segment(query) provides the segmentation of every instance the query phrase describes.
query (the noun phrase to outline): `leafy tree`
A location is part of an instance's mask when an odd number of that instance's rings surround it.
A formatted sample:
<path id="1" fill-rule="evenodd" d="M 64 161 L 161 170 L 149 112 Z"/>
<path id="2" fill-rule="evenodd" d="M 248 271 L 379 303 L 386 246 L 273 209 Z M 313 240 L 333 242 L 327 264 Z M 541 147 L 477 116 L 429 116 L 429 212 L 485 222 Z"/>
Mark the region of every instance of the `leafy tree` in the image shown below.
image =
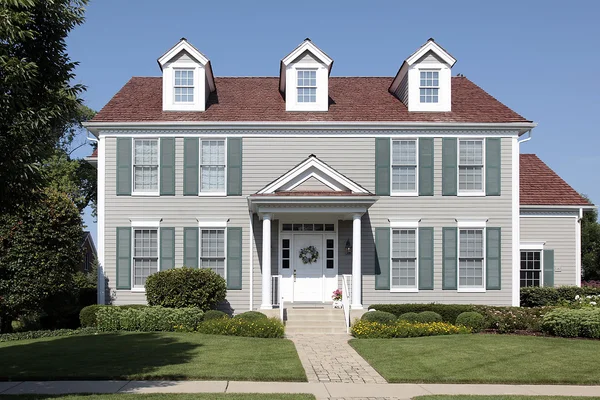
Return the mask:
<path id="1" fill-rule="evenodd" d="M 76 63 L 71 61 L 66 51 L 66 38 L 69 32 L 84 21 L 84 10 L 87 0 L 0 0 L 0 145 L 1 151 L 0 162 L 0 213 L 10 210 L 27 201 L 34 200 L 34 190 L 42 186 L 41 162 L 48 157 L 72 122 L 77 119 L 80 103 L 78 96 L 85 88 L 79 84 L 71 84 Z"/>
<path id="2" fill-rule="evenodd" d="M 583 280 L 600 280 L 600 223 L 598 223 L 598 211 L 595 209 L 591 211 L 585 212 L 581 224 L 581 233 L 582 245 L 581 249 L 582 253 L 582 258 Z"/>

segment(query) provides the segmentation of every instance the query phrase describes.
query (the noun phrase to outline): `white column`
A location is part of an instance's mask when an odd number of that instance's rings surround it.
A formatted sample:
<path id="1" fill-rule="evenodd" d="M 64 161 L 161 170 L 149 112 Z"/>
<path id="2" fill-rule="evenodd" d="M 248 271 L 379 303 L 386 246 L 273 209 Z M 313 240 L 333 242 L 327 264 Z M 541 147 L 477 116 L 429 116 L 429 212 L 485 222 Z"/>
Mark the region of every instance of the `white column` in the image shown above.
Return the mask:
<path id="1" fill-rule="evenodd" d="M 361 296 L 362 290 L 361 286 L 362 282 L 361 252 L 361 214 L 353 214 L 353 232 L 352 255 L 352 286 L 351 290 L 352 294 L 351 305 L 351 309 L 362 309 Z"/>
<path id="2" fill-rule="evenodd" d="M 262 298 L 261 309 L 272 309 L 271 268 L 271 214 L 263 214 L 262 241 Z"/>

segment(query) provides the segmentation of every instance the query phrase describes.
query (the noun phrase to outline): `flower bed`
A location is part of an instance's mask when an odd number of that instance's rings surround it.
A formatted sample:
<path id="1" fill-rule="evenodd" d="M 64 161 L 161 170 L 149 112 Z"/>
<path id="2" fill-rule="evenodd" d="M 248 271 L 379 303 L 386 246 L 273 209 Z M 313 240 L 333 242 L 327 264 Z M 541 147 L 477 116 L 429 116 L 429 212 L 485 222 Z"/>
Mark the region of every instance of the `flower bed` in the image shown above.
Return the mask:
<path id="1" fill-rule="evenodd" d="M 401 320 L 391 324 L 385 324 L 377 322 L 373 322 L 364 320 L 358 320 L 352 327 L 352 335 L 357 338 L 400 338 L 443 335 L 462 334 L 466 334 L 471 333 L 471 329 L 463 326 L 457 326 L 447 323 L 442 322 L 420 323 L 412 323 Z"/>

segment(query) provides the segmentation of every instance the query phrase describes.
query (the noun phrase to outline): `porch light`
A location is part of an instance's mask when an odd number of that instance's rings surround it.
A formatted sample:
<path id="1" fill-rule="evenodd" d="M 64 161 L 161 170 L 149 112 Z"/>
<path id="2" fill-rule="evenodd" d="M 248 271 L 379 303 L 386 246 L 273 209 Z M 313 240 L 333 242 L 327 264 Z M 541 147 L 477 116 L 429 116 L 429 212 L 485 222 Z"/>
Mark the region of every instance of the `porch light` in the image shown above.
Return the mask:
<path id="1" fill-rule="evenodd" d="M 350 239 L 347 239 L 345 246 L 346 254 L 352 254 L 352 245 L 350 241 Z"/>

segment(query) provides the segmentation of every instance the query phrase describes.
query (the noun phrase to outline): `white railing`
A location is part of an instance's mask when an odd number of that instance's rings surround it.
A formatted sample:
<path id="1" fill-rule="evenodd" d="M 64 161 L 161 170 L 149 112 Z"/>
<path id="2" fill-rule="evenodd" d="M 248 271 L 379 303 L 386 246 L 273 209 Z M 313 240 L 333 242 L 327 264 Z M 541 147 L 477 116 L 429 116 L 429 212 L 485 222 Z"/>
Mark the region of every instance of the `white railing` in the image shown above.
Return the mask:
<path id="1" fill-rule="evenodd" d="M 272 289 L 272 304 L 274 307 L 277 306 L 279 307 L 279 312 L 282 323 L 284 319 L 284 301 L 281 288 L 282 275 L 272 275 L 271 279 Z"/>
<path id="2" fill-rule="evenodd" d="M 342 277 L 342 301 L 344 313 L 346 329 L 348 334 L 350 331 L 350 304 L 351 294 L 349 288 L 349 281 L 350 283 L 353 275 L 345 274 Z"/>

